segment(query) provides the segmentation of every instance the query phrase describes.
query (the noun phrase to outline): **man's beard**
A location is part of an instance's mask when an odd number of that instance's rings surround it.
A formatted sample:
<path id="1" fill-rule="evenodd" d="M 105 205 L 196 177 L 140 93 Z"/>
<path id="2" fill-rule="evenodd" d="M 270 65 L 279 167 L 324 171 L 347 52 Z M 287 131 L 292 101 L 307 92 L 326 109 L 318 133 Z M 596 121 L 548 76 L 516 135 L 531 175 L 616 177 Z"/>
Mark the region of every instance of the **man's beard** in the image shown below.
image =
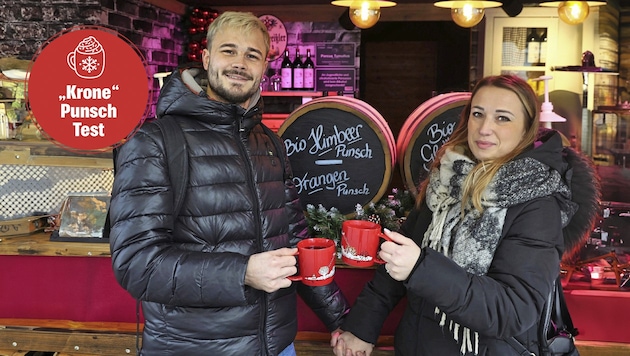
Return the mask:
<path id="1" fill-rule="evenodd" d="M 208 84 L 212 91 L 219 97 L 227 102 L 237 104 L 241 104 L 245 102 L 255 94 L 258 89 L 260 79 L 259 81 L 254 80 L 254 85 L 246 92 L 235 90 L 231 91 L 229 88 L 222 84 L 221 79 L 220 81 L 221 76 L 234 75 L 238 75 L 247 78 L 251 80 L 252 78 L 249 74 L 236 70 L 223 71 L 222 73 L 213 70 L 208 72 Z M 243 86 L 232 85 L 232 87 L 239 89 L 243 89 Z"/>

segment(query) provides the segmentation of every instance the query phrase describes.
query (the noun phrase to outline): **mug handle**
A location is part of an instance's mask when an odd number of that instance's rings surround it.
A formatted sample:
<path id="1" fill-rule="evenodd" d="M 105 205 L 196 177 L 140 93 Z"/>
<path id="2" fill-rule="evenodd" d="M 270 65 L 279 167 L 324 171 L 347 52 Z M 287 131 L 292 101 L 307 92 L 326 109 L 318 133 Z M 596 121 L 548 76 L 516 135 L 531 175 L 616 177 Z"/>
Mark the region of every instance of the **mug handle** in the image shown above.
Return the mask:
<path id="1" fill-rule="evenodd" d="M 302 281 L 303 279 L 303 277 L 301 275 L 297 274 L 295 275 L 289 276 L 286 278 L 292 281 Z M 296 256 L 299 255 L 299 249 L 294 255 Z M 298 272 L 299 274 L 299 271 Z"/>
<path id="2" fill-rule="evenodd" d="M 385 264 L 386 262 L 378 257 L 378 252 L 377 250 L 377 255 L 374 259 L 374 263 L 379 264 Z M 387 241 L 393 242 L 392 239 L 383 233 L 379 233 L 379 237 Z"/>
<path id="3" fill-rule="evenodd" d="M 69 52 L 67 56 L 67 63 L 72 70 L 76 70 L 75 59 L 75 55 L 76 55 L 75 51 L 71 51 L 73 52 Z"/>

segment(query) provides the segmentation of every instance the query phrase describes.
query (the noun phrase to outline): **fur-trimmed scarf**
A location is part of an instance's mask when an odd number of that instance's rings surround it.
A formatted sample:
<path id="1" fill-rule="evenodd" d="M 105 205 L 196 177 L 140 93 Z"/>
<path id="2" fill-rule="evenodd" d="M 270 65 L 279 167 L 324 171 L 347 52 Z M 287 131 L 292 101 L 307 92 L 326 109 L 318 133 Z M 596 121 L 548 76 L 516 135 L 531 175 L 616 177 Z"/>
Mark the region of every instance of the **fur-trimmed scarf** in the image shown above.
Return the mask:
<path id="1" fill-rule="evenodd" d="M 468 272 L 477 275 L 485 275 L 489 268 L 501 236 L 507 209 L 512 206 L 537 198 L 556 194 L 560 196 L 562 223 L 564 227 L 578 208 L 571 200 L 571 191 L 557 171 L 534 159 L 526 157 L 509 162 L 499 169 L 484 193 L 482 199 L 483 212 L 479 212 L 470 204 L 462 208 L 463 182 L 476 164 L 470 158 L 454 150 L 447 150 L 441 160 L 440 169 L 431 171 L 425 201 L 432 212 L 432 220 L 422 242 L 422 247 L 429 247 L 446 255 Z M 471 352 L 478 353 L 478 334 L 451 321 L 449 327 L 456 341 L 461 342 L 461 353 Z M 440 325 L 445 326 L 447 317 L 443 312 Z M 442 312 L 436 307 L 436 314 Z M 474 349 L 471 337 L 474 336 Z"/>

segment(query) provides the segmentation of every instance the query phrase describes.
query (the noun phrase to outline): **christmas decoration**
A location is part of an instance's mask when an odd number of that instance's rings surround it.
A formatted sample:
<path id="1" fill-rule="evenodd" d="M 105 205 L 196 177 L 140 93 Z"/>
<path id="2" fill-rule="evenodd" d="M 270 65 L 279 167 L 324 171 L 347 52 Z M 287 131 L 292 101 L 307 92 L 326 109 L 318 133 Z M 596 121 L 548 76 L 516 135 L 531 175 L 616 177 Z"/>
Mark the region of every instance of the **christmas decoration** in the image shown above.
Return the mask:
<path id="1" fill-rule="evenodd" d="M 384 228 L 394 231 L 398 231 L 407 214 L 413 209 L 415 202 L 412 194 L 406 190 L 399 190 L 394 188 L 391 195 L 380 200 L 376 203 L 370 203 L 366 206 L 356 205 L 355 212 L 355 219 L 372 221 L 379 224 Z"/>
<path id="2" fill-rule="evenodd" d="M 335 242 L 338 249 L 340 248 L 340 244 L 342 224 L 347 218 L 342 214 L 341 214 L 337 208 L 332 207 L 328 211 L 323 205 L 319 204 L 317 208 L 311 204 L 307 204 L 306 219 L 308 224 L 309 232 L 312 236 L 322 237 L 331 239 Z"/>
<path id="3" fill-rule="evenodd" d="M 186 43 L 183 61 L 186 62 L 201 62 L 203 49 L 207 48 L 207 42 L 206 35 L 208 26 L 218 17 L 219 13 L 217 10 L 201 7 L 189 7 L 186 15 L 184 18 L 183 30 L 188 36 Z"/>
<path id="4" fill-rule="evenodd" d="M 406 190 L 399 190 L 394 188 L 391 195 L 380 200 L 376 203 L 371 203 L 364 207 L 359 204 L 356 205 L 355 214 L 351 219 L 371 221 L 381 225 L 384 228 L 394 231 L 398 231 L 402 223 L 415 204 L 415 200 L 412 194 Z M 335 241 L 340 251 L 340 241 L 343 221 L 350 219 L 339 212 L 338 208 L 332 207 L 328 210 L 320 203 L 317 207 L 308 203 L 306 211 L 306 218 L 310 234 L 331 239 Z"/>

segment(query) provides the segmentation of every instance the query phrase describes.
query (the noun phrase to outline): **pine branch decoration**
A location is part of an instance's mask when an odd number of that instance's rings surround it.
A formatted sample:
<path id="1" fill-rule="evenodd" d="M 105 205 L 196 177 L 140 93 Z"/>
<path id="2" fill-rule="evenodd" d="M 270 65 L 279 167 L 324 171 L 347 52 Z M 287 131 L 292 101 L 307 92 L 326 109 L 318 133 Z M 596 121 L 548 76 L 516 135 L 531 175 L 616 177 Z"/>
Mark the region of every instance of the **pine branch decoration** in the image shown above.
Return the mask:
<path id="1" fill-rule="evenodd" d="M 306 218 L 309 229 L 309 233 L 314 236 L 325 237 L 334 240 L 340 247 L 341 230 L 343 221 L 347 220 L 345 216 L 336 208 L 332 207 L 328 211 L 324 206 L 320 204 L 316 207 L 311 204 L 307 204 Z"/>

